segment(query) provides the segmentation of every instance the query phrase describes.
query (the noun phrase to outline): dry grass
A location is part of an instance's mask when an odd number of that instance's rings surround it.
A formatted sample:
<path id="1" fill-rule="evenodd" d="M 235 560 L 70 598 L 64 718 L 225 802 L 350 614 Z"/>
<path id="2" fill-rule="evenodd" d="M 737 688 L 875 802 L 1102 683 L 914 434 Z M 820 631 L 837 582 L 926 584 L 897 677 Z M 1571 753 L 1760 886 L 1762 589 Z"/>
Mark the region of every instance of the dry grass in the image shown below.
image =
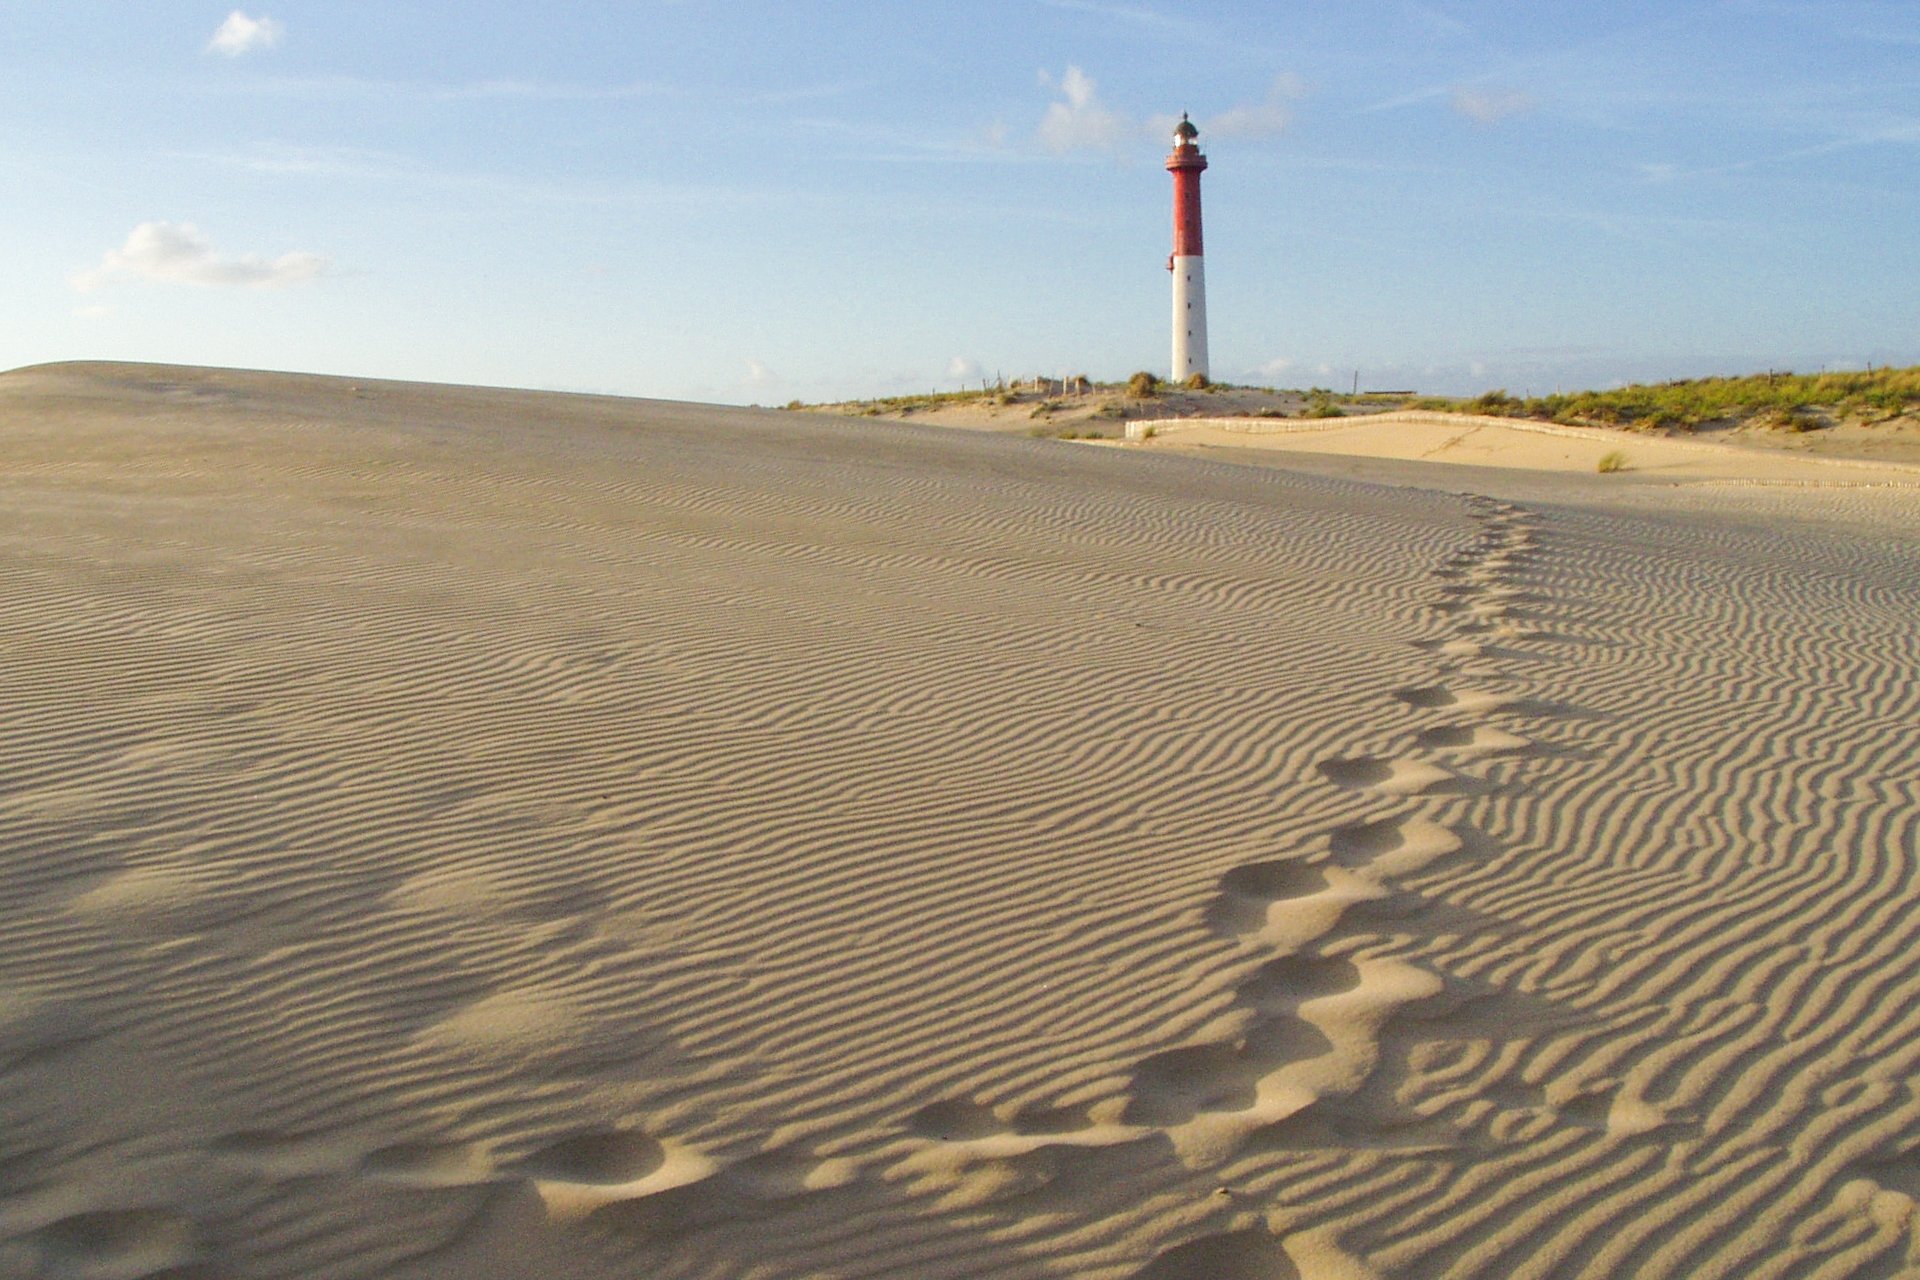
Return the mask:
<path id="1" fill-rule="evenodd" d="M 1771 373 L 1737 377 L 1695 379 L 1531 398 L 1515 397 L 1500 389 L 1469 400 L 1421 400 L 1417 408 L 1537 419 L 1572 425 L 1607 426 L 1643 430 L 1690 430 L 1708 423 L 1758 423 L 1798 431 L 1817 430 L 1834 422 L 1874 422 L 1920 410 L 1920 366 L 1898 369 L 1813 374 Z"/>

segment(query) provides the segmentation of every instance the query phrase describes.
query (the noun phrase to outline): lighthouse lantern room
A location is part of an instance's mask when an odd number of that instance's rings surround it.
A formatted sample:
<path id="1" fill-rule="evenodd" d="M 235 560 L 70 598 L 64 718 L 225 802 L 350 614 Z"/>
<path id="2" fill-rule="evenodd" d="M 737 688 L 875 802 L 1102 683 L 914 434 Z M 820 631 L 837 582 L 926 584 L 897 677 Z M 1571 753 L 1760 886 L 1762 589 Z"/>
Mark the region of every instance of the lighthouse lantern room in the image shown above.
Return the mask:
<path id="1" fill-rule="evenodd" d="M 1164 164 L 1173 177 L 1173 250 L 1167 265 L 1172 274 L 1172 379 L 1183 383 L 1195 375 L 1208 376 L 1208 355 L 1200 185 L 1201 175 L 1208 163 L 1196 144 L 1198 130 L 1184 113 L 1173 134 L 1173 150 Z"/>

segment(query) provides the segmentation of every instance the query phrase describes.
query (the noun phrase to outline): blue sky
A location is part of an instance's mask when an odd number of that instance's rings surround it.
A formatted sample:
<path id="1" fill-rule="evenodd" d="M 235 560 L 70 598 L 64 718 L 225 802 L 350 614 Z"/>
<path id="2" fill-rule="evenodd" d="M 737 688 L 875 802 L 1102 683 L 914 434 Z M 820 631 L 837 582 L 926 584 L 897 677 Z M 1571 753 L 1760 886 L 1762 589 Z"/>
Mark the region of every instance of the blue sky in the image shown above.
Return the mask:
<path id="1" fill-rule="evenodd" d="M 1598 3 L 1369 0 L 1188 4 L 1127 0 L 992 0 L 986 3 L 670 2 L 519 4 L 270 0 L 258 5 L 19 0 L 0 9 L 0 235 L 0 368 L 69 357 L 159 360 L 759 403 L 952 387 L 966 379 L 1047 371 L 1114 377 L 1167 363 L 1168 119 L 1186 109 L 1202 127 L 1213 370 L 1217 378 L 1274 384 L 1533 391 L 1714 372 L 1920 362 L 1920 0 L 1734 0 Z"/>

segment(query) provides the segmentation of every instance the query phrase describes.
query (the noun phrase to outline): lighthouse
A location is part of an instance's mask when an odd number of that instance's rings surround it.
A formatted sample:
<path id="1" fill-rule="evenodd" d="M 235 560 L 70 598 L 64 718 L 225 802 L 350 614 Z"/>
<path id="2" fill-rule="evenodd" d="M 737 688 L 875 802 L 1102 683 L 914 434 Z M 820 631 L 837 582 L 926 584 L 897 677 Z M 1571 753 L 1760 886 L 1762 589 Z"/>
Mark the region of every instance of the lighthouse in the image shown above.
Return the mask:
<path id="1" fill-rule="evenodd" d="M 1201 175 L 1208 163 L 1196 144 L 1198 130 L 1184 113 L 1174 132 L 1172 152 L 1164 164 L 1173 177 L 1173 249 L 1167 265 L 1172 275 L 1172 380 L 1182 383 L 1197 374 L 1204 378 L 1208 372 L 1208 354 L 1200 186 Z"/>

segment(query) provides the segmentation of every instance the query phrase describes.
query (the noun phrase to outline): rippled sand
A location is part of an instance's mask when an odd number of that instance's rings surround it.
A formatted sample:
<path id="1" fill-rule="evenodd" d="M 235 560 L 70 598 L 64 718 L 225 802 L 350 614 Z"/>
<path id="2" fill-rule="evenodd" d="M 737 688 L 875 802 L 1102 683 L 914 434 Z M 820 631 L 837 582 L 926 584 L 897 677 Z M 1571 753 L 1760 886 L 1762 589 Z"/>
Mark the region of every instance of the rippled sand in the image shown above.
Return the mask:
<path id="1" fill-rule="evenodd" d="M 1920 850 L 1920 498 L 1898 487 L 1669 486 L 1377 465 L 1390 487 L 1329 474 L 800 415 L 649 402 L 139 366 L 66 365 L 0 375 L 0 1275 L 71 1277 L 1263 1277 L 1888 1276 L 1914 1268 L 1920 1165 L 1920 919 L 1911 906 Z"/>

